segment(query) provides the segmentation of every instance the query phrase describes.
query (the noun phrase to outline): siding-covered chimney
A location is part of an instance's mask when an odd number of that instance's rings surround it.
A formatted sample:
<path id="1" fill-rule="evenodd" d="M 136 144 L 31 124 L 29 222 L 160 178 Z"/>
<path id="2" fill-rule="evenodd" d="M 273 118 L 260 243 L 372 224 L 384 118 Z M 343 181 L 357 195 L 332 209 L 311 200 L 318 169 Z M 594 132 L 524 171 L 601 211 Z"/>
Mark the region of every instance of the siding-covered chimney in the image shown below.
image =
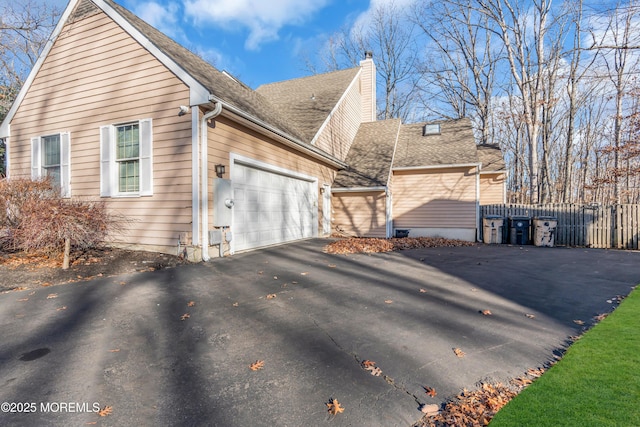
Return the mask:
<path id="1" fill-rule="evenodd" d="M 376 120 L 376 69 L 372 58 L 373 54 L 371 51 L 365 51 L 365 59 L 360 62 L 361 70 L 360 86 L 362 103 L 361 122 L 371 122 Z"/>

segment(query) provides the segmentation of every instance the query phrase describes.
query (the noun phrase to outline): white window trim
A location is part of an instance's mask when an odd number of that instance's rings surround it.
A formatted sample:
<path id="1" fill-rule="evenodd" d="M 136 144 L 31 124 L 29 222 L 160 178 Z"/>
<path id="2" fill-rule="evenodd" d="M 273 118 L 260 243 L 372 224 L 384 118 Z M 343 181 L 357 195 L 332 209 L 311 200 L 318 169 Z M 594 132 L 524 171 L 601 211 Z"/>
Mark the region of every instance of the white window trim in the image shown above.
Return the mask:
<path id="1" fill-rule="evenodd" d="M 35 180 L 43 178 L 42 169 L 42 160 L 41 156 L 42 148 L 42 137 L 49 136 L 59 135 L 60 143 L 60 163 L 61 197 L 66 198 L 71 198 L 71 160 L 70 149 L 71 139 L 70 132 L 61 132 L 31 138 L 31 178 Z"/>
<path id="2" fill-rule="evenodd" d="M 100 129 L 100 197 L 117 197 L 119 198 L 153 196 L 153 144 L 152 119 L 149 118 L 101 126 Z M 120 192 L 118 189 L 118 169 L 116 159 L 116 127 L 124 125 L 135 124 L 139 124 L 140 145 L 139 150 L 139 191 L 135 192 Z"/>

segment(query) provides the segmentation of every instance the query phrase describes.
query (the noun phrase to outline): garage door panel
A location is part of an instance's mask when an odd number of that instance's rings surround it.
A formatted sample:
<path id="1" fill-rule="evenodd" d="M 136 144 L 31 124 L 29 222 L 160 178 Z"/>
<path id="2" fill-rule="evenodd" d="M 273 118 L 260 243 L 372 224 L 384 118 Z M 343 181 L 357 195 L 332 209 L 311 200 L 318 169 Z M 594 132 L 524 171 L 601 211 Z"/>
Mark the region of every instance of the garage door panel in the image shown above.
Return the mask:
<path id="1" fill-rule="evenodd" d="M 313 225 L 317 219 L 317 191 L 315 182 L 273 171 L 261 169 L 242 163 L 235 163 L 232 173 L 235 203 L 234 210 L 234 242 L 236 250 L 244 250 L 311 237 L 314 237 L 316 231 Z"/>

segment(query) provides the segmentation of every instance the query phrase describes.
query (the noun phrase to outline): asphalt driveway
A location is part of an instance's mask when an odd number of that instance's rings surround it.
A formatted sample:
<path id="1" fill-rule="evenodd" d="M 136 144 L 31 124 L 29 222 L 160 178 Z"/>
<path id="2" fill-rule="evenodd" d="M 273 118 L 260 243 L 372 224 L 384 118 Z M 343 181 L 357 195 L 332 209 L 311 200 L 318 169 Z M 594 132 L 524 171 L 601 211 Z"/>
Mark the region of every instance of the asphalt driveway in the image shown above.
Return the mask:
<path id="1" fill-rule="evenodd" d="M 419 404 L 440 403 L 483 380 L 504 381 L 549 362 L 571 337 L 592 324 L 594 315 L 612 310 L 617 295 L 626 295 L 640 280 L 640 253 L 584 249 L 489 246 L 421 249 L 374 255 L 331 255 L 323 253 L 324 240 L 312 240 L 198 264 L 164 270 L 0 295 L 0 402 L 9 402 L 0 415 L 0 425 L 31 426 L 94 425 L 187 426 L 299 426 L 328 424 L 338 426 L 409 426 L 421 418 Z M 346 409 L 340 415 L 328 415 L 326 404 L 333 397 Z M 364 360 L 374 361 L 382 374 L 376 377 L 361 367 Z M 94 410 L 111 407 L 111 414 L 100 418 Z M 264 368 L 253 371 L 248 366 L 257 361 L 264 361 Z M 425 395 L 425 385 L 437 389 L 436 397 Z M 465 353 L 463 358 L 453 353 L 456 347 Z M 481 310 L 491 310 L 492 316 L 482 316 Z"/>

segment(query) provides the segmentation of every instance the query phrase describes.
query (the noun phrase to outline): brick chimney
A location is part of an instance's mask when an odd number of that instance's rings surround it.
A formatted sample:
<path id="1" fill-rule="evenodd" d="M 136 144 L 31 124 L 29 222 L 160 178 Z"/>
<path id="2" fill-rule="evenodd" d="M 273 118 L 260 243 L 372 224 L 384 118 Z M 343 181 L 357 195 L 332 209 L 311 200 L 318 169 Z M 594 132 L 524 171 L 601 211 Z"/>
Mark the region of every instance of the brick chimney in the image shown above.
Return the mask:
<path id="1" fill-rule="evenodd" d="M 371 51 L 365 51 L 365 59 L 360 62 L 361 69 L 360 86 L 362 105 L 361 118 L 361 122 L 369 122 L 376 121 L 376 68 L 372 58 L 373 54 Z"/>

